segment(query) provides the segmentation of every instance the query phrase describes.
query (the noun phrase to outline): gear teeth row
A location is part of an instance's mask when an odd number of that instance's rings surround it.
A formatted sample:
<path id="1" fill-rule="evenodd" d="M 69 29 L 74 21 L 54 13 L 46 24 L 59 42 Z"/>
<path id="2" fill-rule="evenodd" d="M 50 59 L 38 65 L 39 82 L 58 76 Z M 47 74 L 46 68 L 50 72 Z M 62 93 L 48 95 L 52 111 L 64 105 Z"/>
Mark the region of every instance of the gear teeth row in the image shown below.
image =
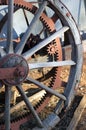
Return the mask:
<path id="1" fill-rule="evenodd" d="M 33 13 L 34 15 L 37 9 L 37 7 L 33 6 L 31 3 L 23 1 L 24 0 L 14 0 L 14 5 L 18 7 L 23 8 Z M 42 15 L 41 14 L 40 19 L 43 23 L 46 28 L 49 32 L 49 33 L 53 33 L 55 30 L 55 26 L 52 19 L 47 17 L 43 12 Z M 40 112 L 42 110 L 49 100 L 49 96 L 50 98 L 51 94 L 47 93 L 45 94 L 44 95 L 40 100 L 39 103 L 36 104 L 35 109 L 36 110 L 38 111 L 36 112 Z M 54 82 L 55 82 L 58 71 L 58 67 L 57 70 L 55 67 L 53 70 L 54 77 L 52 79 L 52 81 L 51 81 L 49 86 L 48 87 L 54 88 L 55 86 L 54 87 Z M 23 122 L 21 121 L 23 118 L 27 118 L 25 117 L 30 116 L 30 113 L 26 113 L 16 119 L 14 119 L 10 122 L 13 124 L 13 128 L 15 123 L 16 122 L 20 121 Z M 2 3 L 7 4 L 7 1 L 5 0 L 0 0 L 0 3 L 2 4 L 4 4 Z M 57 59 L 58 61 L 58 54 L 59 56 L 58 51 L 57 49 L 56 55 L 55 53 Z M 55 41 L 54 39 L 53 44 L 56 44 L 56 40 Z M 0 127 L 2 123 L 3 126 L 3 122 L 0 124 Z"/>

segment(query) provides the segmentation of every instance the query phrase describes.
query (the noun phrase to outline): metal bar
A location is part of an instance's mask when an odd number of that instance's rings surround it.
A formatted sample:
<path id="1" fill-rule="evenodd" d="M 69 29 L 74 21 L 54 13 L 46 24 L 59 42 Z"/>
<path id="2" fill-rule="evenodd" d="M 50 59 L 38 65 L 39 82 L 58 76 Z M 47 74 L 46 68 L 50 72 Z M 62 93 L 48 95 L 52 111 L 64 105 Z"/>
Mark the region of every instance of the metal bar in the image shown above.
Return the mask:
<path id="1" fill-rule="evenodd" d="M 44 1 L 41 5 L 39 9 L 33 19 L 29 27 L 24 35 L 21 40 L 20 44 L 18 44 L 15 50 L 15 51 L 17 54 L 21 54 L 26 42 L 28 39 L 33 29 L 36 25 L 37 20 L 38 20 L 42 13 L 44 9 L 47 4 L 47 1 Z"/>
<path id="2" fill-rule="evenodd" d="M 33 69 L 45 67 L 54 67 L 65 66 L 69 66 L 77 64 L 75 62 L 71 60 L 66 60 L 68 61 L 61 61 L 53 62 L 55 61 L 51 62 L 47 62 L 35 63 L 30 63 L 28 64 L 29 68 L 29 69 Z"/>
<path id="3" fill-rule="evenodd" d="M 25 9 L 23 9 L 24 16 L 26 21 L 27 26 L 29 27 L 29 23 L 26 13 Z"/>
<path id="4" fill-rule="evenodd" d="M 18 67 L 20 68 L 14 67 L 11 68 L 0 68 L 0 80 L 7 79 L 13 79 L 15 76 L 16 73 L 16 75 L 20 76 L 20 74 L 16 72 L 20 71 L 18 72 L 24 72 L 24 67 Z M 0 61 L 0 62 L 4 62 L 2 61 Z M 18 69 L 18 71 L 15 70 Z M 15 74 L 14 74 L 14 73 L 15 73 Z"/>
<path id="5" fill-rule="evenodd" d="M 42 121 L 40 119 L 37 113 L 30 102 L 29 102 L 28 98 L 25 94 L 23 90 L 21 85 L 16 86 L 17 88 L 17 89 L 23 98 L 24 101 L 29 109 L 32 113 L 37 122 L 39 127 L 43 127 Z"/>
<path id="6" fill-rule="evenodd" d="M 66 32 L 69 28 L 70 27 L 66 27 L 66 26 L 62 28 L 58 31 L 53 34 L 49 37 L 44 40 L 31 49 L 23 54 L 23 56 L 27 59 L 30 57 L 39 50 L 44 47 L 52 41 L 58 37 L 59 37 L 63 34 L 62 33 Z"/>
<path id="7" fill-rule="evenodd" d="M 29 97 L 28 96 L 28 100 L 32 103 L 38 101 L 39 97 L 41 99 L 46 93 L 46 91 L 44 90 L 42 90 L 38 92 Z M 19 108 L 25 105 L 25 103 L 22 99 L 22 101 L 18 103 L 14 106 L 10 108 L 10 114 L 14 112 L 18 109 L 21 109 Z M 4 113 L 0 113 L 0 117 L 1 119 L 4 115 Z M 16 96 L 16 98 L 17 98 L 17 97 Z"/>
<path id="8" fill-rule="evenodd" d="M 6 46 L 7 50 L 8 53 L 13 53 L 13 44 L 12 40 L 13 34 L 13 8 L 14 0 L 8 0 L 8 15 L 7 28 L 7 48 Z"/>
<path id="9" fill-rule="evenodd" d="M 36 102 L 40 99 L 39 98 L 41 99 L 46 93 L 45 90 L 42 90 L 38 92 L 29 97 L 28 98 L 28 99 L 31 103 Z M 25 105 L 25 102 L 23 100 L 21 101 L 12 107 L 10 109 L 10 114 L 11 114 L 19 109 Z M 0 113 L 0 117 L 1 119 L 4 115 L 4 113 Z M 17 95 L 16 98 L 18 97 Z"/>
<path id="10" fill-rule="evenodd" d="M 55 127 L 59 122 L 61 120 L 60 117 L 53 112 L 47 116 L 43 121 L 44 127 L 43 129 L 39 129 L 38 127 L 35 127 L 31 130 L 53 130 Z"/>
<path id="11" fill-rule="evenodd" d="M 11 92 L 11 88 L 9 86 L 5 86 L 5 130 L 10 130 L 10 100 Z"/>
<path id="12" fill-rule="evenodd" d="M 26 79 L 28 80 L 36 85 L 37 85 L 41 88 L 45 90 L 53 95 L 54 95 L 62 99 L 62 100 L 66 100 L 66 97 L 63 95 L 48 87 L 47 87 L 44 85 L 40 83 L 36 80 L 32 79 L 29 77 Z"/>

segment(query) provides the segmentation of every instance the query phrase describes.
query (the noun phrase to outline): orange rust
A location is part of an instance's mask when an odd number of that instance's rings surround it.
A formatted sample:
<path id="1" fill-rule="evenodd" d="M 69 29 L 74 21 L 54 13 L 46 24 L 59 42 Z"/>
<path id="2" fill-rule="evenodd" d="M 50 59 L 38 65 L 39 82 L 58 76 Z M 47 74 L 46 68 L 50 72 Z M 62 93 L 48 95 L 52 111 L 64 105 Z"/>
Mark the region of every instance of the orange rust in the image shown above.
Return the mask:
<path id="1" fill-rule="evenodd" d="M 53 20 L 52 19 L 52 18 L 47 17 L 45 13 L 42 13 L 41 17 L 40 18 L 40 19 L 49 31 L 50 33 L 55 32 L 55 25 Z M 37 7 L 28 2 L 26 2 L 22 0 L 14 0 L 14 4 L 17 6 L 25 8 L 29 8 L 27 9 L 32 12 L 34 15 L 37 10 Z M 55 72 L 56 73 L 54 77 L 52 85 L 51 84 L 52 89 L 54 89 L 59 86 L 61 85 L 60 75 L 61 69 L 62 68 L 58 67 Z M 17 129 L 15 130 L 19 130 L 19 125 L 20 125 L 29 120 L 30 119 L 27 115 L 27 117 L 23 118 L 18 121 L 12 122 L 11 125 L 11 129 L 13 130 Z M 57 51 L 58 55 L 57 53 L 57 60 L 62 60 L 62 50 L 60 40 L 58 37 L 57 40 L 56 38 L 53 42 L 57 45 L 58 50 Z M 38 114 L 44 107 L 45 107 L 48 102 L 50 98 L 51 94 L 48 93 L 44 101 L 44 103 L 43 101 L 41 105 L 40 103 L 40 105 L 36 110 Z"/>

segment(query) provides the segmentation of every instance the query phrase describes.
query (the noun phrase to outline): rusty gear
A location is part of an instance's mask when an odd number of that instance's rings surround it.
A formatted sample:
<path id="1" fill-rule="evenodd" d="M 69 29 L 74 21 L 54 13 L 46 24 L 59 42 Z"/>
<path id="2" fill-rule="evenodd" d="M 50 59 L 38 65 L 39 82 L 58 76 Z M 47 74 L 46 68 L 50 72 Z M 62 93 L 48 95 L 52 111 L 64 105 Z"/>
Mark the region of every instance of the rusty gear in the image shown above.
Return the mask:
<path id="1" fill-rule="evenodd" d="M 53 44 L 49 44 L 49 45 L 47 50 L 50 55 L 52 55 L 56 54 L 58 50 L 57 45 Z"/>
<path id="2" fill-rule="evenodd" d="M 51 18 L 47 17 L 45 13 L 42 13 L 42 14 L 40 18 L 41 21 L 49 32 L 50 33 L 54 31 L 55 33 L 55 26 L 53 20 Z M 28 3 L 22 0 L 14 0 L 14 5 L 18 7 L 21 7 L 29 11 L 34 14 L 35 14 L 35 13 L 37 9 L 37 7 L 28 2 Z M 54 89 L 58 86 L 60 86 L 61 83 L 59 78 L 60 72 L 61 71 L 60 68 L 53 68 L 50 73 L 51 75 L 51 73 L 55 74 L 53 76 L 53 78 L 49 86 L 48 87 L 50 86 L 51 87 Z M 44 97 L 43 96 L 41 100 L 35 108 L 38 114 L 44 107 L 45 107 L 47 102 L 48 102 L 51 95 L 48 93 L 46 93 Z M 58 38 L 54 40 L 54 42 L 57 46 L 57 49 L 55 50 L 55 54 L 57 50 L 56 59 L 57 60 L 61 60 L 62 58 L 62 53 L 60 41 Z M 24 118 L 19 119 L 21 120 L 16 121 L 16 120 L 11 123 L 11 129 L 14 130 L 16 130 L 14 129 L 18 130 L 20 125 L 21 124 L 27 121 L 27 116 Z M 0 128 L 1 128 L 5 126 L 1 125 Z M 30 118 L 30 113 L 29 116 Z"/>
<path id="3" fill-rule="evenodd" d="M 42 14 L 41 13 L 40 19 L 39 19 L 43 26 L 42 27 L 44 28 L 48 35 L 47 36 L 52 35 L 57 30 L 55 24 L 55 22 L 59 19 L 60 19 L 62 27 L 61 31 L 64 33 L 64 37 L 66 32 L 69 43 L 71 46 L 71 50 L 72 50 L 70 59 L 76 63 L 74 66 L 70 65 L 69 72 L 67 79 L 65 88 L 64 89 L 64 94 L 67 99 L 65 102 L 63 100 L 59 100 L 57 106 L 56 105 L 55 115 L 59 114 L 64 107 L 64 109 L 68 107 L 70 107 L 69 106 L 73 100 L 74 96 L 74 89 L 77 83 L 78 80 L 79 82 L 80 77 L 82 61 L 81 57 L 82 52 L 81 42 L 80 36 L 76 25 L 71 15 L 70 14 L 70 18 L 67 17 L 68 9 L 58 0 L 58 5 L 56 6 L 52 3 L 56 1 L 51 2 L 50 0 L 49 0 L 47 5 L 50 10 L 52 9 L 54 13 L 53 12 L 53 16 L 47 16 L 47 11 L 46 13 L 47 6 L 46 8 Z M 46 55 L 47 60 L 45 59 L 46 62 L 51 61 L 51 63 L 54 58 L 54 61 L 61 61 L 62 63 L 62 51 L 61 44 L 59 38 L 57 38 L 50 43 L 46 46 L 40 50 L 31 57 L 33 61 L 33 57 L 35 60 L 36 61 L 40 59 L 35 59 L 35 55 L 42 59 L 44 55 L 45 57 Z M 64 86 L 64 84 L 61 84 L 60 76 L 61 68 L 59 67 L 55 67 L 53 68 L 47 68 L 48 72 L 44 73 L 45 74 L 44 80 L 42 79 L 42 75 L 40 79 L 40 77 L 36 77 L 32 75 L 33 79 L 37 80 L 40 82 L 41 82 L 46 85 L 46 82 L 48 78 L 50 78 L 47 87 L 52 87 L 50 88 L 55 89 L 59 86 L 65 87 Z M 23 0 L 14 0 L 14 4 L 15 6 L 14 11 L 16 11 L 21 8 L 24 9 L 28 11 L 34 15 L 37 11 L 38 8 L 33 3 L 27 2 Z M 21 116 L 13 118 L 13 119 L 11 118 L 11 130 L 19 130 L 23 123 L 30 120 L 31 117 L 32 119 L 32 114 L 28 113 L 24 114 L 21 114 Z M 49 100 L 51 96 L 51 94 L 46 92 L 46 93 L 35 106 L 35 112 L 39 113 L 45 107 Z M 2 31 L 4 25 L 7 20 L 7 13 L 2 19 L 0 23 L 0 31 Z M 5 127 L 4 122 L 1 118 L 0 123 L 0 128 L 1 130 L 5 129 Z M 30 40 L 28 42 L 30 48 L 27 49 L 32 49 L 35 45 L 33 44 L 32 46 L 29 44 Z M 7 4 L 7 2 L 6 0 L 0 1 L 4 3 L 0 3 L 1 4 Z M 69 29 L 68 32 L 64 31 L 63 32 L 64 28 Z M 64 40 L 64 45 L 66 45 L 65 38 Z M 10 122 L 6 122 L 5 123 L 7 123 L 9 126 Z M 36 44 L 39 44 L 37 43 L 39 42 L 35 41 Z M 57 46 L 57 49 L 55 49 L 55 46 Z M 27 22 L 28 26 L 30 25 Z M 24 95 L 24 91 L 22 91 L 23 93 Z M 36 35 L 40 35 L 40 32 L 39 34 Z M 46 37 L 46 36 L 44 37 L 45 39 Z M 29 36 L 28 40 L 30 38 Z M 76 57 L 73 56 L 75 55 Z M 9 100 L 8 97 L 7 99 Z M 41 53 L 42 51 L 42 55 Z M 51 53 L 52 51 L 52 55 Z M 52 56 L 53 54 L 53 58 Z M 45 69 L 44 67 L 43 69 Z M 78 71 L 79 69 L 79 73 Z M 36 74 L 38 74 L 37 72 Z M 5 22 L 2 22 L 3 21 Z M 40 61 L 41 63 L 41 60 Z M 63 62 L 64 64 L 64 61 Z M 34 82 L 33 83 L 34 85 Z M 6 118 L 5 119 L 6 121 Z M 50 126 L 49 127 L 50 129 Z"/>

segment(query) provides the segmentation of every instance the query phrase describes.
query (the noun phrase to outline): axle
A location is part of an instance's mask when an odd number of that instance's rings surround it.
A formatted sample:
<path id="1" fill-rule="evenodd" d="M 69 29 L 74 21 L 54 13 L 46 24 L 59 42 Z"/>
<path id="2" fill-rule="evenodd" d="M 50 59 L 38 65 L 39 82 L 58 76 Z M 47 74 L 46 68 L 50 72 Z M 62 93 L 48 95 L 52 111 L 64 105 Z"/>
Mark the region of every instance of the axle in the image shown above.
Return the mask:
<path id="1" fill-rule="evenodd" d="M 2 80 L 5 84 L 10 85 L 16 85 L 21 83 L 26 79 L 28 72 L 28 65 L 25 59 L 21 56 L 14 54 L 10 54 L 1 59 L 0 64 L 0 80 Z"/>

